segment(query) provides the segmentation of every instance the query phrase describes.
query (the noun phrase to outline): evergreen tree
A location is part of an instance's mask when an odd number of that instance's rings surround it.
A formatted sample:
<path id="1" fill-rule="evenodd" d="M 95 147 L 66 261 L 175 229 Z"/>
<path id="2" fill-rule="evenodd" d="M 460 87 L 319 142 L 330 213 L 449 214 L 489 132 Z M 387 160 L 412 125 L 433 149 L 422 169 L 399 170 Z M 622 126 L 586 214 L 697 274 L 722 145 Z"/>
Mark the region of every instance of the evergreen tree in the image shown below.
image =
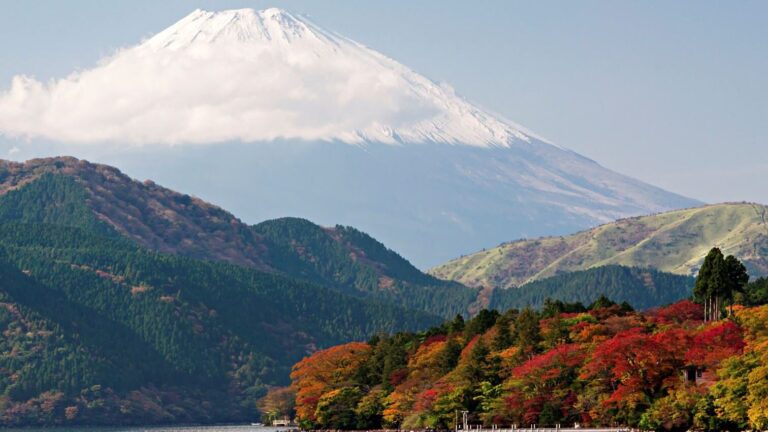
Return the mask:
<path id="1" fill-rule="evenodd" d="M 527 358 L 532 357 L 537 351 L 541 338 L 539 324 L 539 320 L 536 314 L 532 309 L 527 307 L 521 311 L 515 322 L 516 341 L 516 345 L 519 349 L 519 353 Z"/>
<path id="2" fill-rule="evenodd" d="M 553 348 L 560 344 L 568 342 L 569 328 L 563 322 L 559 315 L 552 318 L 548 329 L 543 336 L 542 347 L 546 350 Z"/>
<path id="3" fill-rule="evenodd" d="M 442 374 L 446 374 L 453 370 L 457 366 L 462 349 L 462 347 L 455 338 L 449 338 L 439 354 L 439 359 L 440 371 Z"/>
<path id="4" fill-rule="evenodd" d="M 749 279 L 746 269 L 738 259 L 731 255 L 724 257 L 720 249 L 715 247 L 706 256 L 697 276 L 694 288 L 694 299 L 705 306 L 705 321 L 719 320 L 724 302 L 728 301 L 732 304 L 735 294 L 743 291 Z"/>
<path id="5" fill-rule="evenodd" d="M 511 319 L 508 314 L 504 314 L 496 321 L 496 333 L 492 342 L 492 347 L 494 351 L 501 351 L 509 347 L 514 343 L 510 327 L 511 323 Z"/>
<path id="6" fill-rule="evenodd" d="M 768 304 L 768 278 L 762 277 L 754 281 L 747 284 L 745 287 L 743 295 L 743 303 L 747 305 L 754 306 Z"/>
<path id="7" fill-rule="evenodd" d="M 584 312 L 587 310 L 581 302 L 566 302 L 558 299 L 554 299 L 547 297 L 544 301 L 543 307 L 541 313 L 543 317 L 552 317 L 561 313 L 579 313 Z"/>
<path id="8" fill-rule="evenodd" d="M 464 331 L 465 325 L 465 321 L 462 315 L 458 314 L 457 314 L 455 318 L 450 323 L 448 327 L 449 327 L 449 332 L 452 333 L 456 333 Z"/>
<path id="9" fill-rule="evenodd" d="M 490 351 L 488 347 L 485 343 L 482 338 L 478 338 L 474 345 L 470 351 L 468 361 L 463 370 L 463 376 L 469 383 L 480 383 L 486 379 L 486 373 L 489 365 L 488 358 Z"/>
<path id="10" fill-rule="evenodd" d="M 614 306 L 617 304 L 605 296 L 606 295 L 601 294 L 593 303 L 591 303 L 588 309 L 593 310 Z"/>
<path id="11" fill-rule="evenodd" d="M 494 310 L 482 309 L 476 316 L 467 323 L 464 331 L 466 340 L 470 340 L 473 336 L 483 333 L 494 326 L 499 316 L 498 311 Z"/>
<path id="12" fill-rule="evenodd" d="M 724 260 L 724 264 L 726 276 L 726 283 L 725 296 L 731 306 L 733 305 L 734 298 L 737 293 L 744 293 L 745 287 L 749 281 L 749 276 L 745 267 L 739 260 L 732 255 L 728 255 Z"/>
<path id="13" fill-rule="evenodd" d="M 720 249 L 715 247 L 706 256 L 697 276 L 694 288 L 694 297 L 697 302 L 704 304 L 705 317 L 705 321 L 711 321 L 719 318 L 719 309 L 717 302 L 724 288 L 725 283 L 724 258 Z"/>

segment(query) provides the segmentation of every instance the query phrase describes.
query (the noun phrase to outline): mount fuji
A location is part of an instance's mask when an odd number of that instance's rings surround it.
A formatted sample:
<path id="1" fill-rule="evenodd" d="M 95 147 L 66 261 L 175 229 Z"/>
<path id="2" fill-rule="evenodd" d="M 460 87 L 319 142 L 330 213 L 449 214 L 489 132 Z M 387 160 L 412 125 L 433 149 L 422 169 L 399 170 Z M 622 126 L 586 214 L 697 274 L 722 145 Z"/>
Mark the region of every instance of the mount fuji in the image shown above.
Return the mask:
<path id="1" fill-rule="evenodd" d="M 700 203 L 614 172 L 585 157 L 547 141 L 524 128 L 466 101 L 447 85 L 435 83 L 394 60 L 349 39 L 321 28 L 307 19 L 275 8 L 259 11 L 248 9 L 213 12 L 196 10 L 173 25 L 133 47 L 123 48 L 91 68 L 45 83 L 26 76 L 16 76 L 7 90 L 0 93 L 0 145 L 17 159 L 63 152 L 119 166 L 134 177 L 153 178 L 172 188 L 185 190 L 230 209 L 250 223 L 279 216 L 301 216 L 322 224 L 344 223 L 366 230 L 423 268 L 511 238 L 563 234 L 620 218 L 694 206 Z"/>

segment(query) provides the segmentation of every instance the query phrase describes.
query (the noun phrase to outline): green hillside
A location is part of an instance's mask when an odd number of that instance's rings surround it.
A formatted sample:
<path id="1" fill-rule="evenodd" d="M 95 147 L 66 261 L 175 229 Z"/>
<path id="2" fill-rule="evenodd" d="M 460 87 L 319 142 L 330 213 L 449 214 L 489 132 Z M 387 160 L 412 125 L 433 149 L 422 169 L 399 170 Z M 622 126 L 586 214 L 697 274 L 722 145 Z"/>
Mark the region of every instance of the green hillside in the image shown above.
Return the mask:
<path id="1" fill-rule="evenodd" d="M 706 254 L 714 245 L 721 248 L 725 254 L 732 254 L 743 261 L 752 277 L 768 275 L 768 208 L 762 205 L 743 203 L 728 203 L 620 220 L 569 236 L 541 238 L 515 241 L 453 260 L 430 271 L 434 276 L 476 287 L 512 287 L 559 274 L 614 264 L 633 267 L 650 268 L 682 275 L 694 275 Z"/>
<path id="2" fill-rule="evenodd" d="M 488 307 L 501 311 L 516 308 L 520 309 L 528 306 L 536 308 L 542 307 L 547 299 L 555 299 L 567 302 L 580 302 L 587 305 L 604 296 L 618 302 L 627 302 L 635 308 L 642 310 L 673 303 L 691 296 L 694 281 L 693 277 L 678 275 L 651 270 L 613 265 L 609 265 L 555 276 L 541 280 L 533 281 L 515 289 L 497 289 L 492 291 Z"/>
<path id="3" fill-rule="evenodd" d="M 196 259 L 148 250 L 120 233 L 90 211 L 88 192 L 70 176 L 45 174 L 0 196 L 0 331 L 4 336 L 0 342 L 0 424 L 17 425 L 70 423 L 97 424 L 234 421 L 256 417 L 254 400 L 262 394 L 266 385 L 286 383 L 290 365 L 316 349 L 346 341 L 366 338 L 374 333 L 423 328 L 440 320 L 436 316 L 404 309 L 390 303 L 361 299 L 326 287 L 223 262 Z"/>
<path id="4" fill-rule="evenodd" d="M 304 219 L 294 218 L 283 218 L 264 222 L 254 226 L 254 230 L 272 245 L 267 261 L 272 267 L 287 275 L 338 289 L 347 294 L 368 298 L 384 300 L 407 308 L 421 310 L 447 317 L 468 313 L 468 307 L 477 297 L 477 290 L 468 288 L 458 283 L 441 280 L 420 271 L 402 257 L 373 238 L 355 228 L 337 225 L 331 228 L 321 227 Z"/>
<path id="5" fill-rule="evenodd" d="M 0 161 L 0 192 L 6 203 L 0 210 L 0 220 L 26 218 L 70 226 L 81 226 L 89 220 L 89 228 L 110 235 L 119 235 L 147 249 L 186 257 L 231 263 L 310 282 L 356 297 L 383 300 L 408 308 L 448 317 L 467 312 L 469 306 L 477 296 L 477 291 L 457 283 L 444 281 L 423 273 L 399 255 L 368 235 L 353 228 L 340 226 L 325 228 L 300 218 L 283 218 L 250 226 L 224 210 L 196 198 L 164 188 L 150 181 L 137 182 L 112 167 L 66 157 L 33 160 L 22 163 Z M 34 205 L 39 198 L 51 204 L 46 206 Z M 50 182 L 61 182 L 60 187 L 50 189 Z M 68 204 L 60 204 L 65 197 Z"/>
<path id="6" fill-rule="evenodd" d="M 100 425 L 245 421 L 256 418 L 255 402 L 270 385 L 286 384 L 291 364 L 318 349 L 353 340 L 363 340 L 376 333 L 421 330 L 450 317 L 489 306 L 502 309 L 512 305 L 539 304 L 545 296 L 584 303 L 603 293 L 643 308 L 668 303 L 688 292 L 688 279 L 634 269 L 612 267 L 565 275 L 514 291 L 472 288 L 423 273 L 395 252 L 364 233 L 348 226 L 322 227 L 300 218 L 283 218 L 249 226 L 222 209 L 149 182 L 136 182 L 113 168 L 68 158 L 34 160 L 21 164 L 0 161 L 0 333 L 0 426 L 76 424 Z"/>

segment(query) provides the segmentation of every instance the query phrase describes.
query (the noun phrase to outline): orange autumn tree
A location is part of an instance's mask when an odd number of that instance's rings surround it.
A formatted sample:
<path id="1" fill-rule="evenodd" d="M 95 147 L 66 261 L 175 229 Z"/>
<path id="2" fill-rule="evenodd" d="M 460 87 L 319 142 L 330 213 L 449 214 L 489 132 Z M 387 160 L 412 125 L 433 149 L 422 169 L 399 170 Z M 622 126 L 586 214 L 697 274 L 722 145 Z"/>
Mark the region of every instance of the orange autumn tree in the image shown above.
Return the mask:
<path id="1" fill-rule="evenodd" d="M 423 417 L 423 413 L 432 406 L 438 393 L 438 386 L 434 384 L 442 375 L 441 367 L 443 360 L 442 356 L 447 344 L 447 337 L 443 335 L 428 338 L 410 355 L 405 369 L 407 373 L 389 396 L 387 405 L 383 415 L 388 424 L 396 425 L 402 422 L 407 427 L 421 428 L 425 425 Z M 410 416 L 405 414 L 410 411 Z"/>
<path id="2" fill-rule="evenodd" d="M 486 313 L 465 322 L 461 318 L 419 333 L 402 333 L 372 338 L 368 344 L 347 345 L 317 354 L 296 367 L 293 381 L 307 425 L 326 428 L 409 428 L 453 429 L 462 411 L 468 411 L 470 424 L 507 427 L 513 423 L 526 428 L 533 423 L 543 425 L 579 423 L 586 426 L 620 425 L 648 430 L 690 430 L 713 431 L 765 430 L 768 420 L 768 306 L 753 307 L 737 306 L 733 315 L 717 322 L 704 322 L 702 305 L 686 301 L 642 312 L 606 300 L 587 307 L 577 304 L 535 311 L 509 311 L 503 315 Z M 763 298 L 747 292 L 753 298 Z"/>
<path id="3" fill-rule="evenodd" d="M 343 390 L 354 386 L 354 377 L 363 363 L 367 360 L 371 350 L 370 345 L 360 342 L 353 342 L 320 351 L 294 365 L 291 375 L 292 382 L 291 387 L 296 393 L 296 415 L 302 425 L 311 426 L 316 425 L 318 420 L 317 416 L 318 404 L 322 400 L 328 400 L 337 396 Z"/>

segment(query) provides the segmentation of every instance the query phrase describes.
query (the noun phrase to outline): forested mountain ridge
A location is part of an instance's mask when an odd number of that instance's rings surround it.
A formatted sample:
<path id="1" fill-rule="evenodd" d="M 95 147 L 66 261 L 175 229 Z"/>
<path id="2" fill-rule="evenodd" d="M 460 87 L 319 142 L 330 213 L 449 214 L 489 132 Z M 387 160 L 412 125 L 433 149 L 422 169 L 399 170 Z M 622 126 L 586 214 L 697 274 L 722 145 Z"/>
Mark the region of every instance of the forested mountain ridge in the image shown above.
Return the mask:
<path id="1" fill-rule="evenodd" d="M 503 311 L 513 308 L 533 307 L 537 309 L 543 307 L 547 299 L 555 299 L 567 302 L 578 302 L 590 304 L 602 296 L 606 296 L 618 302 L 626 302 L 636 308 L 642 310 L 673 303 L 690 297 L 694 284 L 694 278 L 655 270 L 613 265 L 608 265 L 575 272 L 565 273 L 525 284 L 518 288 L 496 289 L 490 293 L 488 308 Z"/>
<path id="2" fill-rule="evenodd" d="M 254 226 L 254 230 L 263 238 L 271 242 L 270 264 L 284 273 L 325 285 L 337 287 L 353 295 L 382 299 L 410 308 L 422 310 L 448 317 L 467 312 L 467 307 L 477 299 L 478 292 L 455 282 L 441 280 L 420 271 L 409 262 L 370 236 L 352 227 L 338 226 L 326 228 L 300 218 L 283 218 L 264 222 Z"/>
<path id="3" fill-rule="evenodd" d="M 83 192 L 76 192 L 74 186 L 60 192 L 80 194 L 79 198 L 98 220 L 107 224 L 121 234 L 148 249 L 188 256 L 194 258 L 218 260 L 267 270 L 271 267 L 262 259 L 266 248 L 248 226 L 224 210 L 199 199 L 164 188 L 151 181 L 140 182 L 132 179 L 113 167 L 68 157 L 57 157 L 31 160 L 21 163 L 0 160 L 0 192 L 6 194 L 32 184 L 43 176 L 60 175 L 73 179 Z M 58 224 L 72 224 L 74 220 Z M 38 191 L 44 195 L 47 191 Z"/>
<path id="4" fill-rule="evenodd" d="M 734 255 L 742 261 L 753 278 L 768 275 L 768 206 L 747 203 L 725 203 L 620 220 L 568 236 L 550 237 L 515 241 L 456 259 L 430 270 L 431 274 L 444 279 L 457 281 L 469 286 L 506 288 L 518 286 L 531 281 L 559 274 L 613 264 L 654 269 L 689 276 L 695 274 L 708 251 L 716 245 L 726 252 Z"/>
<path id="5" fill-rule="evenodd" d="M 41 221 L 55 221 L 58 225 L 80 226 L 90 213 L 101 223 L 92 225 L 103 232 L 113 231 L 150 250 L 196 258 L 220 261 L 299 278 L 355 296 L 389 301 L 402 306 L 448 317 L 465 312 L 477 295 L 476 291 L 457 283 L 444 281 L 422 273 L 403 258 L 366 234 L 350 227 L 324 228 L 303 219 L 285 218 L 249 226 L 225 210 L 199 199 L 164 188 L 151 181 L 138 182 L 112 167 L 67 157 L 30 160 L 24 163 L 0 161 L 0 191 L 6 203 L 0 212 L 8 221 L 31 216 Z M 53 194 L 39 180 L 51 181 L 50 176 L 71 179 Z M 78 203 L 77 213 L 63 214 L 56 203 L 64 198 Z M 41 200 L 50 204 L 37 215 L 29 215 L 28 205 L 30 201 Z"/>
<path id="6" fill-rule="evenodd" d="M 321 285 L 351 296 L 388 303 L 446 317 L 475 312 L 483 307 L 508 307 L 524 301 L 539 305 L 544 297 L 533 288 L 519 293 L 496 293 L 467 287 L 458 282 L 446 281 L 422 272 L 405 259 L 375 239 L 354 228 L 342 226 L 322 227 L 303 219 L 290 217 L 271 220 L 250 226 L 224 210 L 199 199 L 164 188 L 150 181 L 140 182 L 133 180 L 115 168 L 72 158 L 34 159 L 25 163 L 0 162 L 0 201 L 0 221 L 25 221 L 54 223 L 61 226 L 76 226 L 109 236 L 123 238 L 149 250 L 240 265 Z M 582 275 L 565 284 L 570 289 L 551 291 L 555 298 L 588 300 L 592 296 L 609 293 L 619 299 L 637 300 L 643 297 L 642 286 L 637 284 L 637 277 L 626 272 L 617 277 L 600 279 L 609 282 L 596 287 L 588 293 L 575 283 Z M 642 307 L 656 306 L 685 296 L 680 289 L 666 286 L 666 279 L 655 292 L 647 291 Z M 664 289 L 675 292 L 666 295 Z"/>
<path id="7" fill-rule="evenodd" d="M 436 316 L 345 294 L 334 289 L 243 266 L 151 251 L 125 236 L 91 210 L 86 190 L 72 177 L 44 172 L 33 181 L 10 187 L 0 198 L 0 331 L 5 335 L 0 345 L 0 425 L 101 424 L 234 421 L 256 417 L 254 400 L 264 391 L 266 385 L 285 382 L 291 364 L 316 349 L 346 341 L 363 339 L 374 333 L 422 328 L 439 320 Z"/>
<path id="8" fill-rule="evenodd" d="M 338 343 L 367 339 L 371 334 L 425 329 L 449 315 L 466 314 L 470 306 L 478 307 L 480 291 L 427 275 L 371 237 L 349 226 L 321 227 L 303 219 L 283 218 L 249 227 L 224 210 L 148 182 L 135 182 L 115 169 L 69 158 L 0 164 L 0 329 L 5 337 L 0 344 L 0 425 L 104 424 L 238 421 L 256 417 L 255 402 L 268 386 L 286 382 L 290 365 L 313 351 Z M 589 296 L 624 285 L 624 273 L 615 270 L 617 282 L 589 290 Z M 656 302 L 667 301 L 665 296 L 649 291 L 647 298 Z M 495 307 L 507 307 L 503 301 L 494 297 Z"/>

